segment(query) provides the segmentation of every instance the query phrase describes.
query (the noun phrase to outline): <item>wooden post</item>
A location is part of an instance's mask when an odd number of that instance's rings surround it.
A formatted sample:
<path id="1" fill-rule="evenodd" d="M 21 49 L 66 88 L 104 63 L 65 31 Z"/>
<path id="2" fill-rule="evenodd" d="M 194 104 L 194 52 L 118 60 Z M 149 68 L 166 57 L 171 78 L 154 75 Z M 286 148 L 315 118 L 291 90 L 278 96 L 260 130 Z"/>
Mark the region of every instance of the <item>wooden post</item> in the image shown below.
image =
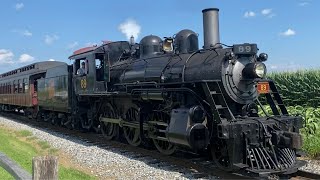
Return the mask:
<path id="1" fill-rule="evenodd" d="M 33 172 L 32 176 L 33 180 L 57 180 L 58 178 L 58 158 L 55 156 L 45 156 L 43 157 L 33 157 L 32 163 L 33 167 Z"/>

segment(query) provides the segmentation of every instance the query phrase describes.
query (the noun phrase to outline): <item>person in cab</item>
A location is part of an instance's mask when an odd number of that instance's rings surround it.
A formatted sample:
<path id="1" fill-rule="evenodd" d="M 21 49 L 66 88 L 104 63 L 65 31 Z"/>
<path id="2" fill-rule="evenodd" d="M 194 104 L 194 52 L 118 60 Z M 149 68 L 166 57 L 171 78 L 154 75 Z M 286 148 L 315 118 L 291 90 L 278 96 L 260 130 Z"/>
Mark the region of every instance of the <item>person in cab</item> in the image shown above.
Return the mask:
<path id="1" fill-rule="evenodd" d="M 85 70 L 85 62 L 83 62 L 82 61 L 81 66 L 77 71 L 77 75 L 82 76 L 86 75 Z"/>

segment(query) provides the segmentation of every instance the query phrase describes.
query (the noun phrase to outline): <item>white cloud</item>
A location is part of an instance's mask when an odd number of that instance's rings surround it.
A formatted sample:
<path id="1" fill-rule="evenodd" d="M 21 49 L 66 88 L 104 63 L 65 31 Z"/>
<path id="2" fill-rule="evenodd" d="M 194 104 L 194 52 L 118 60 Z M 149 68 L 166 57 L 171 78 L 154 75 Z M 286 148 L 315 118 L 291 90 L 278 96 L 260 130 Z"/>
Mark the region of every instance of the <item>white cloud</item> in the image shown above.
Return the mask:
<path id="1" fill-rule="evenodd" d="M 255 12 L 251 11 L 247 11 L 246 13 L 245 11 L 244 17 L 247 18 L 256 16 Z"/>
<path id="2" fill-rule="evenodd" d="M 275 64 L 268 65 L 267 68 L 268 69 L 270 69 L 268 70 L 272 72 L 279 71 L 295 71 L 300 70 L 308 68 L 307 67 L 303 65 L 295 63 L 296 62 L 291 61 L 291 62 Z"/>
<path id="3" fill-rule="evenodd" d="M 13 60 L 14 55 L 10 50 L 4 49 L 0 49 L 0 64 L 10 64 L 14 63 Z"/>
<path id="4" fill-rule="evenodd" d="M 270 69 L 276 69 L 280 66 L 277 65 L 270 65 Z"/>
<path id="5" fill-rule="evenodd" d="M 31 32 L 28 30 L 13 30 L 11 31 L 19 34 L 23 36 L 30 37 L 33 35 L 32 32 Z"/>
<path id="6" fill-rule="evenodd" d="M 99 45 L 96 43 L 89 42 L 84 45 L 86 46 L 91 46 L 89 47 L 94 46 Z"/>
<path id="7" fill-rule="evenodd" d="M 47 45 L 49 45 L 53 43 L 55 41 L 59 39 L 60 38 L 56 35 L 45 35 L 45 40 L 44 40 Z"/>
<path id="8" fill-rule="evenodd" d="M 303 7 L 309 5 L 311 3 L 309 2 L 301 2 L 299 3 L 298 4 L 298 5 Z"/>
<path id="9" fill-rule="evenodd" d="M 266 17 L 270 18 L 272 18 L 277 15 L 273 13 L 271 14 L 270 14 Z"/>
<path id="10" fill-rule="evenodd" d="M 44 61 L 58 61 L 63 62 L 63 60 L 56 59 L 52 58 L 48 59 Z"/>
<path id="11" fill-rule="evenodd" d="M 127 20 L 119 25 L 118 29 L 125 35 L 126 35 L 127 39 L 129 40 L 132 35 L 135 39 L 137 39 L 139 34 L 140 34 L 141 30 L 141 27 L 135 20 L 131 19 L 127 19 Z"/>
<path id="12" fill-rule="evenodd" d="M 304 7 L 310 5 L 312 1 L 313 0 L 300 0 L 300 2 L 298 2 L 298 6 Z"/>
<path id="13" fill-rule="evenodd" d="M 26 30 L 22 32 L 23 35 L 28 37 L 32 36 L 32 33 L 30 31 Z"/>
<path id="14" fill-rule="evenodd" d="M 75 41 L 75 42 L 68 44 L 67 49 L 73 49 L 79 45 L 79 43 Z"/>
<path id="15" fill-rule="evenodd" d="M 35 60 L 36 59 L 32 56 L 28 54 L 22 54 L 19 59 L 19 62 L 22 63 L 31 62 Z"/>
<path id="16" fill-rule="evenodd" d="M 24 4 L 22 3 L 16 3 L 15 8 L 17 10 L 21 10 L 24 6 Z"/>
<path id="17" fill-rule="evenodd" d="M 285 31 L 280 33 L 280 35 L 285 36 L 291 36 L 296 35 L 296 32 L 293 30 L 289 28 L 289 29 Z"/>
<path id="18" fill-rule="evenodd" d="M 10 64 L 25 63 L 34 61 L 35 59 L 34 57 L 30 55 L 25 53 L 26 54 L 21 54 L 18 60 L 15 60 L 14 57 L 14 53 L 10 50 L 4 49 L 0 49 L 0 64 L 2 65 L 6 64 Z"/>
<path id="19" fill-rule="evenodd" d="M 276 14 L 272 12 L 274 11 L 271 9 L 263 9 L 261 12 L 262 15 L 267 17 L 270 18 L 274 17 Z"/>
<path id="20" fill-rule="evenodd" d="M 262 15 L 268 15 L 272 13 L 272 9 L 264 9 L 261 11 Z"/>

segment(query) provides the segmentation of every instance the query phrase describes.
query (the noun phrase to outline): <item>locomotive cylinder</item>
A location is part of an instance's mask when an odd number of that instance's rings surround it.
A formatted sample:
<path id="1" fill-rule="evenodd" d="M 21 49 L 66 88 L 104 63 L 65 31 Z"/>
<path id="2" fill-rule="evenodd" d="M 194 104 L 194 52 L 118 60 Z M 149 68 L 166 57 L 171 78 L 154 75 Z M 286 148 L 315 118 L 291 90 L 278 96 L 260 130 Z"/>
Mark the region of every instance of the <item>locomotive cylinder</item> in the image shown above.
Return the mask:
<path id="1" fill-rule="evenodd" d="M 207 8 L 209 9 L 205 9 L 202 11 L 203 15 L 203 22 L 204 40 L 204 48 L 206 49 L 211 47 L 209 46 L 213 46 L 220 42 L 219 29 L 219 9 L 215 8 Z"/>
<path id="2" fill-rule="evenodd" d="M 209 132 L 207 127 L 201 123 L 195 123 L 194 120 L 194 116 L 190 116 L 190 109 L 188 108 L 180 108 L 176 109 L 173 109 L 171 113 L 171 117 L 169 125 L 167 129 L 167 137 L 169 141 L 169 142 L 186 146 L 196 150 L 204 149 L 209 143 Z"/>

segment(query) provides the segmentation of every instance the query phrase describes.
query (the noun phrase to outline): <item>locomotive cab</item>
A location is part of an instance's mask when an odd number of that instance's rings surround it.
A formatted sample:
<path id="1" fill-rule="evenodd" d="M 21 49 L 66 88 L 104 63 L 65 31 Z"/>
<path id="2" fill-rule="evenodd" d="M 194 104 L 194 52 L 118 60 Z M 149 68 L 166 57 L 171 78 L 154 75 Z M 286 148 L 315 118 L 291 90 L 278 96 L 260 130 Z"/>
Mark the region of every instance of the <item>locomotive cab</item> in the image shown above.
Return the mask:
<path id="1" fill-rule="evenodd" d="M 128 57 L 128 53 L 130 49 L 129 43 L 125 41 L 118 41 L 116 42 L 109 42 L 102 45 L 98 47 L 88 47 L 80 49 L 74 52 L 72 56 L 69 57 L 69 59 L 74 59 L 73 68 L 74 69 L 73 76 L 76 94 L 84 94 L 100 92 L 104 92 L 108 91 L 108 84 L 110 81 L 110 67 L 116 62 L 120 60 Z"/>
<path id="2" fill-rule="evenodd" d="M 93 89 L 92 88 L 94 84 L 94 80 L 96 79 L 95 75 L 96 77 L 95 70 L 96 72 L 94 60 L 95 60 L 95 55 L 94 51 L 96 47 L 86 47 L 88 48 L 83 48 L 76 51 L 74 53 L 70 58 L 70 59 L 74 59 L 73 68 L 73 73 L 74 85 L 76 94 L 88 93 L 92 93 Z"/>

